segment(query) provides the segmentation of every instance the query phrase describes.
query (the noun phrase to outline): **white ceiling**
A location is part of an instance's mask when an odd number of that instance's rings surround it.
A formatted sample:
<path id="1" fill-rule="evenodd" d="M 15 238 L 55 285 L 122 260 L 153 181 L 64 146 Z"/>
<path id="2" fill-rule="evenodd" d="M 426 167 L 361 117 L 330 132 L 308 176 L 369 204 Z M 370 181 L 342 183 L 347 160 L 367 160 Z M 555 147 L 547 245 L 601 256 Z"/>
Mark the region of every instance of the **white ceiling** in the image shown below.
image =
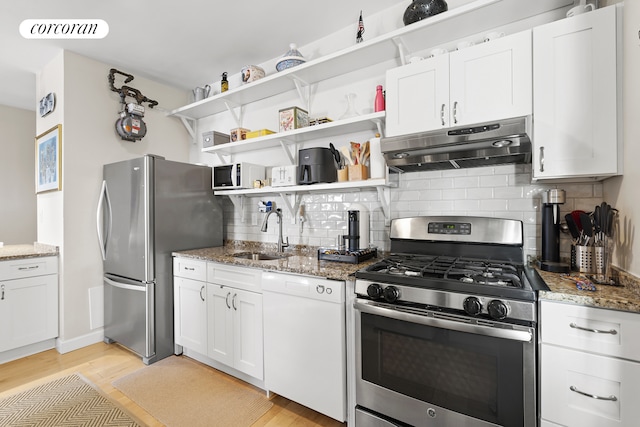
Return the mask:
<path id="1" fill-rule="evenodd" d="M 217 80 L 223 70 L 233 74 L 248 64 L 258 64 L 285 54 L 291 42 L 304 45 L 350 25 L 354 25 L 354 39 L 358 15 L 362 9 L 366 30 L 366 17 L 397 4 L 399 0 L 325 0 L 318 2 L 299 0 L 217 0 L 213 1 L 193 0 L 42 0 L 0 1 L 0 104 L 35 111 L 37 102 L 35 98 L 35 73 L 50 61 L 63 48 L 105 63 L 122 71 L 187 90 Z M 98 40 L 58 40 L 24 39 L 19 32 L 19 24 L 26 19 L 102 19 L 109 24 L 109 33 L 106 38 Z"/>

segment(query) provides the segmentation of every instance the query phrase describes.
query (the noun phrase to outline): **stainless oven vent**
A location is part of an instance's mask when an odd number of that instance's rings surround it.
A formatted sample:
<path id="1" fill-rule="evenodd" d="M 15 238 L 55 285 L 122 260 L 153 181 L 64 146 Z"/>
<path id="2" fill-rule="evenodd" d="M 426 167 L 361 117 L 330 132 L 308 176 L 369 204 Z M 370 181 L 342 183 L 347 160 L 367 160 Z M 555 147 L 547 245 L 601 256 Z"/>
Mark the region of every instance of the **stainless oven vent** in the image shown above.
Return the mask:
<path id="1" fill-rule="evenodd" d="M 467 168 L 497 165 L 530 163 L 532 150 L 530 136 L 531 116 L 526 116 L 493 122 L 483 123 L 471 126 L 466 126 L 385 138 L 381 139 L 381 148 L 388 166 L 407 172 Z"/>

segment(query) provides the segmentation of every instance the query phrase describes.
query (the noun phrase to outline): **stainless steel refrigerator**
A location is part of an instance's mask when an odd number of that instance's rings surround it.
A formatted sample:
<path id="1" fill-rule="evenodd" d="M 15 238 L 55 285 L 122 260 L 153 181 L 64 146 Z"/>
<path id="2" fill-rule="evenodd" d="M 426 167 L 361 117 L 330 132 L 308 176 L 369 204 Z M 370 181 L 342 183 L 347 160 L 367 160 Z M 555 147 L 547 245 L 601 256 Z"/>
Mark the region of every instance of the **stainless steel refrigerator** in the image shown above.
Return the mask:
<path id="1" fill-rule="evenodd" d="M 174 354 L 172 251 L 219 246 L 223 240 L 221 203 L 213 195 L 210 167 L 170 161 L 158 156 L 146 155 L 140 158 L 105 165 L 103 169 L 103 182 L 97 211 L 98 235 L 104 266 L 104 325 L 105 343 L 117 342 L 141 356 L 146 365 Z"/>

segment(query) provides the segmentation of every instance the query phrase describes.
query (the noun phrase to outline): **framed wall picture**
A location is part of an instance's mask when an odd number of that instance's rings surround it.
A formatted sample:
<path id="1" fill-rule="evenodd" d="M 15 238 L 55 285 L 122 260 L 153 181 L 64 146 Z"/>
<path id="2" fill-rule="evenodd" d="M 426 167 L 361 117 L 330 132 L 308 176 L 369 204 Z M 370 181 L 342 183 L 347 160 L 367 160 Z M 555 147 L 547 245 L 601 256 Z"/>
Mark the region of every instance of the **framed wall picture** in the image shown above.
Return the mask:
<path id="1" fill-rule="evenodd" d="M 62 163 L 62 125 L 58 124 L 35 138 L 36 146 L 36 193 L 62 189 L 61 169 Z"/>

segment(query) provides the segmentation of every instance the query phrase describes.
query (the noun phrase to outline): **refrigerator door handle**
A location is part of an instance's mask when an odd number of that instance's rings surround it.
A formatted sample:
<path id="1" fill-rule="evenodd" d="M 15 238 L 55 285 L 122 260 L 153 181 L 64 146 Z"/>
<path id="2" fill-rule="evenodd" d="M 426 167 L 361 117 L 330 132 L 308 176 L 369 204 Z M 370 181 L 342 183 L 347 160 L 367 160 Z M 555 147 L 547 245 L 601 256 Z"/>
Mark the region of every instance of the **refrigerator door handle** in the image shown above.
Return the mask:
<path id="1" fill-rule="evenodd" d="M 111 232 L 112 220 L 111 204 L 109 199 L 107 185 L 106 181 L 104 179 L 103 181 L 99 199 L 96 216 L 97 232 L 103 261 L 106 260 L 106 255 L 107 247 Z M 100 220 L 104 209 L 103 204 L 108 208 L 107 226 L 104 240 L 102 234 L 103 227 Z"/>
<path id="2" fill-rule="evenodd" d="M 126 284 L 119 282 L 114 281 L 105 277 L 104 279 L 106 283 L 107 283 L 112 286 L 126 290 L 129 290 L 142 292 L 146 292 L 146 288 L 141 286 L 132 285 Z"/>

